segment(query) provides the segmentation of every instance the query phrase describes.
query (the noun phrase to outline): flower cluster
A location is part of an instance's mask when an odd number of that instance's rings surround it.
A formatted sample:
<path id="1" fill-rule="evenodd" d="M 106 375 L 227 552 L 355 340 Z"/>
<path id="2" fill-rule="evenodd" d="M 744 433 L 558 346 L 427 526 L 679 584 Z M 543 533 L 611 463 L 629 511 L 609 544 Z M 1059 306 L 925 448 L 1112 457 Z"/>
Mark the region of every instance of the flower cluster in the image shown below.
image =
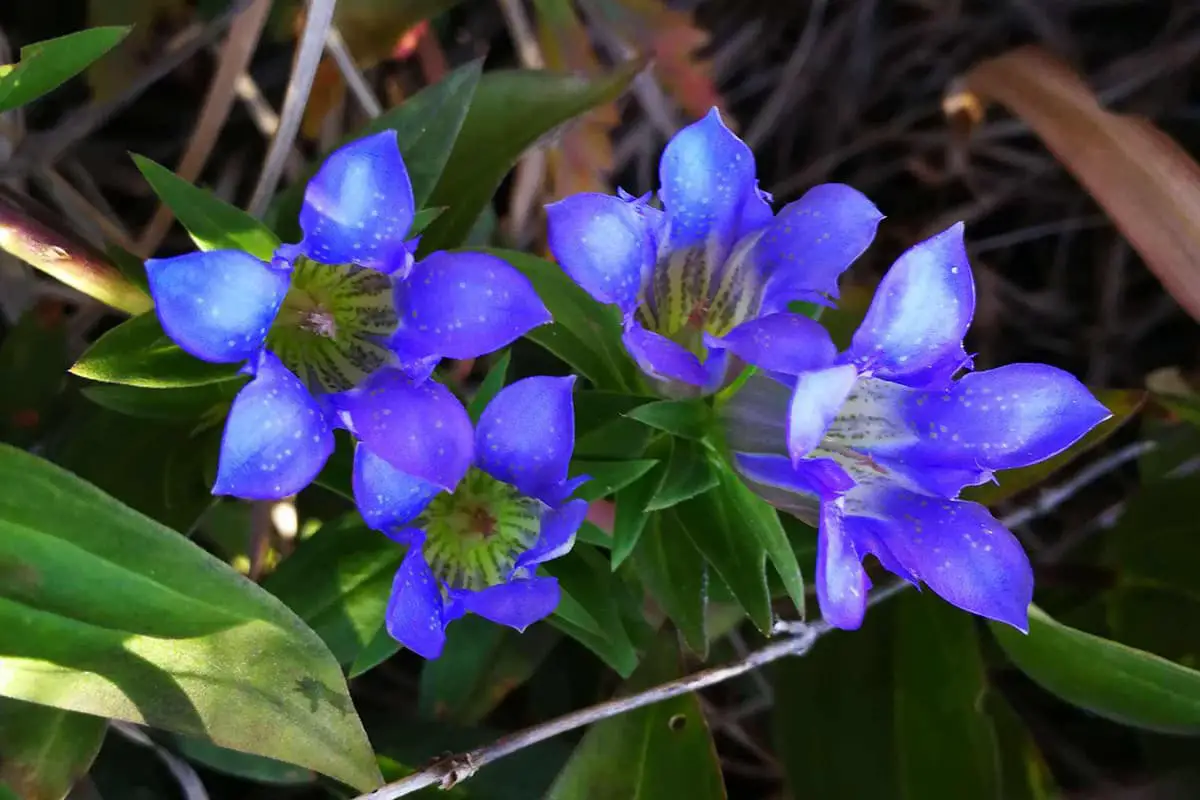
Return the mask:
<path id="1" fill-rule="evenodd" d="M 1073 377 L 1045 365 L 1019 364 L 954 378 L 972 365 L 962 341 L 973 314 L 974 288 L 959 225 L 912 248 L 890 269 L 849 349 L 840 354 L 819 324 L 788 309 L 795 300 L 827 304 L 838 297 L 838 276 L 870 245 L 882 216 L 866 198 L 846 185 L 820 185 L 775 214 L 756 181 L 753 155 L 714 111 L 670 140 L 660 163 L 661 209 L 644 197 L 579 194 L 548 207 L 550 248 L 566 272 L 597 300 L 621 308 L 627 351 L 665 395 L 712 394 L 748 363 L 758 370 L 723 406 L 727 440 L 742 478 L 775 505 L 819 523 L 817 590 L 824 618 L 845 629 L 861 624 L 869 582 L 861 560 L 870 552 L 890 571 L 931 589 L 966 610 L 1024 628 L 1033 585 L 1030 566 L 1016 539 L 981 506 L 957 499 L 962 488 L 992 479 L 995 471 L 1032 464 L 1062 451 L 1109 415 Z M 333 154 L 307 186 L 300 218 L 301 242 L 280 246 L 269 262 L 240 251 L 218 250 L 147 262 L 148 279 L 163 328 L 185 351 L 210 362 L 239 363 L 252 378 L 232 402 L 213 493 L 272 500 L 296 493 L 315 478 L 332 452 L 336 428 L 355 438 L 353 494 L 365 523 L 408 548 L 394 582 L 385 624 L 391 636 L 427 659 L 442 653 L 446 624 L 470 612 L 521 630 L 558 605 L 560 587 L 537 566 L 569 552 L 588 506 L 572 496 L 585 477 L 567 478 L 574 444 L 573 378 L 530 377 L 501 389 L 474 424 L 460 401 L 431 375 L 438 360 L 491 353 L 551 319 L 529 282 L 508 263 L 484 253 L 436 253 L 415 261 L 413 193 L 392 131 L 349 144 Z"/>
<path id="2" fill-rule="evenodd" d="M 886 274 L 847 352 L 839 354 L 823 328 L 802 316 L 782 312 L 762 320 L 753 343 L 740 352 L 762 370 L 724 408 L 727 436 L 743 478 L 776 505 L 818 523 L 817 592 L 824 619 L 841 628 L 858 628 L 864 615 L 869 582 L 861 561 L 870 552 L 888 570 L 914 583 L 922 582 L 957 607 L 1025 630 L 1033 586 L 1032 569 L 1018 541 L 982 505 L 957 499 L 962 488 L 992 480 L 996 471 L 1032 465 L 1066 449 L 1111 414 L 1073 376 L 1042 364 L 1015 364 L 953 378 L 971 363 L 961 344 L 974 312 L 974 285 L 959 224 L 905 252 Z"/>
<path id="3" fill-rule="evenodd" d="M 548 207 L 549 247 L 565 271 L 599 302 L 618 306 L 624 317 L 624 345 L 643 371 L 661 383 L 659 389 L 670 395 L 712 393 L 724 384 L 739 343 L 753 336 L 755 320 L 800 300 L 822 303 L 838 296 L 838 276 L 869 246 L 882 215 L 868 199 L 845 184 L 818 185 L 774 216 L 768 195 L 758 188 L 754 158 L 749 148 L 725 126 L 715 109 L 704 118 L 680 131 L 667 145 L 660 161 L 661 210 L 650 205 L 647 198 L 581 193 Z"/>

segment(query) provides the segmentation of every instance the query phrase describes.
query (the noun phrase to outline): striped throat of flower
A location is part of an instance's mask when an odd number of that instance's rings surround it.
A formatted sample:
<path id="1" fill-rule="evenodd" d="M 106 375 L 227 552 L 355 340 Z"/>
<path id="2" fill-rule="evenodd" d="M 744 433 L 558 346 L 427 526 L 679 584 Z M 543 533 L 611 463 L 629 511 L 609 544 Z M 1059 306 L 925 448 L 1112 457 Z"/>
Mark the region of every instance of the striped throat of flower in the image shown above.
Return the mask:
<path id="1" fill-rule="evenodd" d="M 757 315 L 762 304 L 763 282 L 752 256 L 754 247 L 763 232 L 757 232 L 742 238 L 731 250 L 726 251 L 711 240 L 706 246 L 681 249 L 662 254 L 643 290 L 636 313 L 638 321 L 646 328 L 670 339 L 702 357 L 705 353 L 703 341 L 705 333 L 715 337 L 723 336 L 739 324 Z"/>
<path id="2" fill-rule="evenodd" d="M 339 392 L 354 388 L 393 357 L 385 342 L 397 327 L 391 277 L 378 271 L 352 265 L 326 265 L 299 256 L 294 263 L 289 290 L 267 338 L 267 347 L 314 392 Z"/>
<path id="3" fill-rule="evenodd" d="M 538 539 L 544 505 L 539 501 L 521 494 L 518 490 L 473 467 L 454 492 L 438 494 L 418 519 L 415 525 L 425 530 L 424 556 L 434 574 L 449 588 L 477 591 L 506 581 L 519 555 L 534 545 Z"/>

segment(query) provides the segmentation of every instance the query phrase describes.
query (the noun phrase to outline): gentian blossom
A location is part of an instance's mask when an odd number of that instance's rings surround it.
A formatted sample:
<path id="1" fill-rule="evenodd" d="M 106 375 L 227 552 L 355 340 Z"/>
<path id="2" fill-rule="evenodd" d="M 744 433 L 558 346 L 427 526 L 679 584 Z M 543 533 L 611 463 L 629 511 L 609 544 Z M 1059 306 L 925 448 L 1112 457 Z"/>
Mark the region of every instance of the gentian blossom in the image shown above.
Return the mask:
<path id="1" fill-rule="evenodd" d="M 724 383 L 730 366 L 728 342 L 745 336 L 744 326 L 762 315 L 786 309 L 793 300 L 826 303 L 838 294 L 837 277 L 867 248 L 882 217 L 873 204 L 853 188 L 839 184 L 819 185 L 774 215 L 769 196 L 758 188 L 754 158 L 748 146 L 725 126 L 715 108 L 706 116 L 673 136 L 660 160 L 661 210 L 623 192 L 617 197 L 594 193 L 576 194 L 548 207 L 549 249 L 568 275 L 599 302 L 617 305 L 624 316 L 624 345 L 643 371 L 656 380 L 664 394 L 683 395 L 714 392 Z"/>
<path id="2" fill-rule="evenodd" d="M 535 575 L 537 565 L 568 553 L 588 510 L 585 500 L 569 498 L 586 477 L 566 478 L 574 444 L 574 414 L 571 394 L 575 378 L 530 377 L 502 389 L 482 413 L 476 427 L 445 387 L 431 381 L 416 385 L 393 373 L 367 387 L 366 394 L 376 393 L 383 409 L 394 409 L 396 414 L 420 420 L 437 435 L 414 443 L 410 463 L 426 475 L 437 475 L 439 485 L 395 468 L 374 453 L 370 436 L 364 436 L 357 450 L 353 486 L 357 505 L 367 524 L 409 547 L 395 578 L 386 613 L 386 628 L 392 637 L 423 658 L 438 658 L 444 646 L 446 625 L 469 612 L 520 630 L 552 613 L 561 595 L 555 578 Z"/>
<path id="3" fill-rule="evenodd" d="M 857 628 L 864 617 L 869 581 L 861 560 L 871 552 L 885 569 L 918 585 L 920 581 L 958 608 L 1026 630 L 1033 587 L 1032 568 L 1018 540 L 981 505 L 957 499 L 962 488 L 992 480 L 995 471 L 1029 466 L 1062 452 L 1111 415 L 1081 383 L 1061 370 L 1042 364 L 1013 364 L 952 379 L 971 364 L 962 343 L 974 312 L 974 285 L 959 224 L 905 252 L 886 274 L 848 350 L 840 355 L 821 326 L 801 315 L 781 313 L 760 320 L 756 335 L 738 343 L 736 354 L 763 369 L 741 388 L 724 409 L 727 437 L 739 471 L 752 487 L 777 506 L 818 523 L 817 592 L 823 617 L 838 628 Z"/>
<path id="4" fill-rule="evenodd" d="M 381 371 L 395 368 L 418 382 L 428 376 L 440 357 L 469 358 L 496 350 L 551 318 L 526 278 L 500 259 L 480 253 L 435 253 L 414 264 L 415 240 L 406 240 L 415 212 L 412 188 L 392 130 L 349 143 L 330 156 L 307 186 L 299 221 L 304 236 L 299 243 L 279 246 L 269 263 L 239 250 L 213 250 L 146 262 L 148 280 L 163 330 L 185 351 L 207 362 L 244 363 L 243 372 L 253 377 L 234 399 L 224 433 L 213 493 L 253 499 L 277 499 L 296 493 L 316 477 L 333 449 L 333 428 L 364 425 L 339 408 L 338 399 Z M 376 441 L 376 452 L 403 468 L 408 434 L 392 432 L 390 441 Z"/>

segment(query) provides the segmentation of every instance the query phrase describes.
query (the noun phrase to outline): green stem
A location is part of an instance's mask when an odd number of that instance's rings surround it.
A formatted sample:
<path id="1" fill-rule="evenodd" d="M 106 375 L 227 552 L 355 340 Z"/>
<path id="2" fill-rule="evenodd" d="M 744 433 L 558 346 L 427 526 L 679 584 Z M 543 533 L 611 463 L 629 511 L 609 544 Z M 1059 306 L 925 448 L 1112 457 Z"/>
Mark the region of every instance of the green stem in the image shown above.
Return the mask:
<path id="1" fill-rule="evenodd" d="M 71 287 L 118 310 L 134 315 L 150 310 L 154 306 L 151 298 L 124 276 L 104 254 L 74 236 L 64 233 L 45 220 L 46 212 L 36 210 L 32 201 L 12 192 L 2 191 L 0 195 L 0 248 Z"/>

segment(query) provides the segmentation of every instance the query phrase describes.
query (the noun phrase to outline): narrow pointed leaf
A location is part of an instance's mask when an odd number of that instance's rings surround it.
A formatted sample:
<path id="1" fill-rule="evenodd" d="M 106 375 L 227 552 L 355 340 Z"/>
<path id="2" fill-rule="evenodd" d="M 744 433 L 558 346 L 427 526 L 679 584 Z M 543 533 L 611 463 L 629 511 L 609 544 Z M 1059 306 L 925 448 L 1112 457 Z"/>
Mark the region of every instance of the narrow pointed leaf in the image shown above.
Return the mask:
<path id="1" fill-rule="evenodd" d="M 0 785 L 7 785 L 16 791 L 23 800 L 63 800 L 77 780 L 87 773 L 104 740 L 107 724 L 104 718 L 7 698 L 0 698 Z"/>
<path id="2" fill-rule="evenodd" d="M 124 322 L 108 331 L 88 348 L 70 370 L 73 374 L 96 381 L 150 388 L 172 388 L 197 386 L 228 381 L 236 377 L 238 365 L 208 363 L 189 355 L 173 342 L 162 329 L 155 312 L 150 311 Z"/>
<path id="3" fill-rule="evenodd" d="M 674 511 L 667 511 L 652 518 L 633 552 L 632 564 L 646 589 L 678 629 L 689 649 L 703 659 L 707 658 L 709 641 L 706 622 L 707 602 L 707 575 L 703 557 L 688 538 L 679 534 L 677 521 L 670 519 Z"/>
<path id="4" fill-rule="evenodd" d="M 8 70 L 0 73 L 0 113 L 22 106 L 51 91 L 81 72 L 119 43 L 129 32 L 131 28 L 114 26 L 87 29 L 54 39 L 35 43 L 22 48 L 20 62 Z"/>

